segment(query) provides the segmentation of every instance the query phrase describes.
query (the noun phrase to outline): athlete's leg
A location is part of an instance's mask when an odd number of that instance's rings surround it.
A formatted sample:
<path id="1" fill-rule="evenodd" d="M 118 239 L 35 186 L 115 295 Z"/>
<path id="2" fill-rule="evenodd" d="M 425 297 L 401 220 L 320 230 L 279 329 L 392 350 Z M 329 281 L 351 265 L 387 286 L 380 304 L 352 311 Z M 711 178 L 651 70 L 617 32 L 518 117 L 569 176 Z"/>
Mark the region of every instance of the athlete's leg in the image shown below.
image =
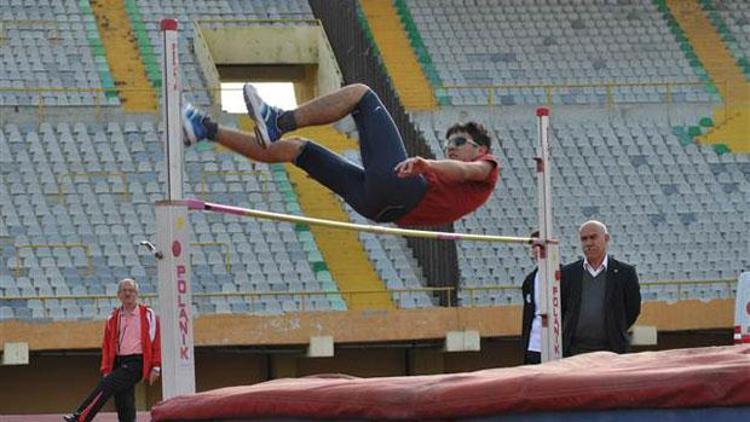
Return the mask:
<path id="1" fill-rule="evenodd" d="M 403 179 L 396 177 L 394 170 L 395 165 L 407 157 L 403 143 L 393 120 L 375 93 L 365 87 L 364 94 L 351 112 L 358 127 L 360 142 L 360 151 L 364 169 L 361 176 L 351 180 L 346 180 L 342 168 L 352 164 L 342 164 L 342 158 L 313 143 L 307 143 L 294 163 L 318 181 L 338 193 L 363 216 L 379 222 L 387 222 L 394 221 L 404 215 L 420 201 L 426 191 L 426 182 L 422 177 Z"/>
<path id="2" fill-rule="evenodd" d="M 352 113 L 358 130 L 361 157 L 365 172 L 366 198 L 372 208 L 378 208 L 373 219 L 377 221 L 393 221 L 404 215 L 422 199 L 427 189 L 427 182 L 421 177 L 402 179 L 396 176 L 394 166 L 407 158 L 407 153 L 398 129 L 391 116 L 376 94 L 369 89 Z"/>
<path id="3" fill-rule="evenodd" d="M 305 142 L 300 139 L 283 139 L 273 143 L 268 148 L 264 148 L 255 142 L 255 135 L 227 128 L 219 127 L 215 141 L 231 150 L 255 161 L 270 163 L 281 163 L 292 162 L 299 154 Z"/>
<path id="4" fill-rule="evenodd" d="M 296 109 L 292 111 L 297 128 L 334 123 L 350 114 L 357 106 L 362 98 L 366 93 L 371 92 L 369 87 L 363 84 L 352 84 L 344 87 L 333 92 L 314 99 L 304 103 Z"/>
<path id="5" fill-rule="evenodd" d="M 253 160 L 270 163 L 291 162 L 304 170 L 316 180 L 338 194 L 363 216 L 378 221 L 393 221 L 404 215 L 420 201 L 426 190 L 426 181 L 421 177 L 402 179 L 396 177 L 393 169 L 396 164 L 406 158 L 406 152 L 398 130 L 389 114 L 374 92 L 364 85 L 358 84 L 348 86 L 304 104 L 291 112 L 296 127 L 328 123 L 338 120 L 351 112 L 357 125 L 360 139 L 360 149 L 364 170 L 320 145 L 298 138 L 272 141 L 266 144 L 257 141 L 263 133 L 250 134 L 220 127 L 201 112 L 188 106 L 183 112 L 183 123 L 188 144 L 203 138 L 209 138 Z M 265 123 L 278 120 L 274 118 Z"/>
<path id="6" fill-rule="evenodd" d="M 339 195 L 356 210 L 367 217 L 371 215 L 364 207 L 364 173 L 363 169 L 331 151 L 311 141 L 299 138 L 277 140 L 264 149 L 256 140 L 256 135 L 218 126 L 204 113 L 188 106 L 183 112 L 182 120 L 188 145 L 194 143 L 203 138 L 208 138 L 252 160 L 269 163 L 293 163 L 302 168 L 316 180 Z"/>
<path id="7" fill-rule="evenodd" d="M 216 142 L 242 155 L 255 161 L 270 163 L 289 162 L 293 161 L 299 153 L 304 141 L 296 140 L 284 140 L 276 142 L 268 148 L 264 148 L 256 141 L 256 135 L 220 126 L 216 123 L 205 113 L 187 104 L 182 112 L 182 121 L 184 132 L 184 140 L 186 145 L 191 146 L 203 139 Z"/>
<path id="8" fill-rule="evenodd" d="M 286 111 L 269 105 L 260 97 L 256 89 L 251 84 L 247 84 L 242 88 L 249 117 L 256 123 L 255 130 L 256 140 L 260 146 L 266 148 L 279 139 L 283 133 L 303 127 L 333 123 L 347 116 L 359 102 L 362 97 L 369 89 L 366 85 L 360 84 L 349 85 L 309 101 L 295 109 Z"/>

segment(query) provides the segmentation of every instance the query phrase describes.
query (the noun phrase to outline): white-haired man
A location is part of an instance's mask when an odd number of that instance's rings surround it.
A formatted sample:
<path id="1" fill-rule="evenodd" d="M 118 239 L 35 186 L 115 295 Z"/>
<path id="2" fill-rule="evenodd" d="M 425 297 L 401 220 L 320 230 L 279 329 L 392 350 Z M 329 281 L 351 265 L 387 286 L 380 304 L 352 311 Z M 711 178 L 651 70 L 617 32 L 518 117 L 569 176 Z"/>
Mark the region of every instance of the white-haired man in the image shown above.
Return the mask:
<path id="1" fill-rule="evenodd" d="M 582 224 L 579 228 L 579 236 L 585 258 L 564 266 L 561 272 L 563 332 L 563 350 L 565 357 L 595 351 L 610 351 L 623 354 L 629 350 L 629 339 L 628 330 L 636 320 L 640 313 L 641 301 L 639 281 L 634 267 L 607 255 L 606 251 L 610 236 L 606 226 L 602 222 L 591 220 Z"/>
<path id="2" fill-rule="evenodd" d="M 142 379 L 148 379 L 150 385 L 156 382 L 160 376 L 161 358 L 159 324 L 155 312 L 149 307 L 138 303 L 138 284 L 134 279 L 126 278 L 118 283 L 118 297 L 122 305 L 114 309 L 105 324 L 101 366 L 102 379 L 97 386 L 72 415 L 64 417 L 65 421 L 91 421 L 108 399 L 114 395 L 119 422 L 134 422 L 136 418 L 134 387 Z"/>

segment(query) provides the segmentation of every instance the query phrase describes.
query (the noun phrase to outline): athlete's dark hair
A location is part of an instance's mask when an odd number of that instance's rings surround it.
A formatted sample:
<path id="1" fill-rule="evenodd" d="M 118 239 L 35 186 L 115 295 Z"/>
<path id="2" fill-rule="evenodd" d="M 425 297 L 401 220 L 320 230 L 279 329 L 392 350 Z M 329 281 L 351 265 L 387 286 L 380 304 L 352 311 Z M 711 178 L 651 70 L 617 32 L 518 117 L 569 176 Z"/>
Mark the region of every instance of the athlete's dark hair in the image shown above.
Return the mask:
<path id="1" fill-rule="evenodd" d="M 491 137 L 485 126 L 480 123 L 472 121 L 464 123 L 459 122 L 453 125 L 446 131 L 446 139 L 450 137 L 453 134 L 459 132 L 464 132 L 469 134 L 477 144 L 487 147 L 488 150 L 491 149 Z"/>

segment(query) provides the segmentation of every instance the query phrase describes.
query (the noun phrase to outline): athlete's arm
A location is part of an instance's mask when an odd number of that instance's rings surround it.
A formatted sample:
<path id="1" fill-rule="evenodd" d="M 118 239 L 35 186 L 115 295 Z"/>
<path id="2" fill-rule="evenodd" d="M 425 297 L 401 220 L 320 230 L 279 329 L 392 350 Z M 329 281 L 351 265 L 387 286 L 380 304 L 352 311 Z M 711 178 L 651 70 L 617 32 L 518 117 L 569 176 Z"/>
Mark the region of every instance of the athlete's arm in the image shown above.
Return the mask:
<path id="1" fill-rule="evenodd" d="M 481 161 L 467 162 L 455 160 L 432 160 L 423 158 L 418 156 L 407 159 L 396 165 L 395 170 L 398 177 L 402 178 L 413 177 L 428 171 L 428 170 L 438 174 L 444 180 L 453 182 L 476 181 L 484 181 L 489 177 L 493 168 L 493 164 L 488 161 Z"/>

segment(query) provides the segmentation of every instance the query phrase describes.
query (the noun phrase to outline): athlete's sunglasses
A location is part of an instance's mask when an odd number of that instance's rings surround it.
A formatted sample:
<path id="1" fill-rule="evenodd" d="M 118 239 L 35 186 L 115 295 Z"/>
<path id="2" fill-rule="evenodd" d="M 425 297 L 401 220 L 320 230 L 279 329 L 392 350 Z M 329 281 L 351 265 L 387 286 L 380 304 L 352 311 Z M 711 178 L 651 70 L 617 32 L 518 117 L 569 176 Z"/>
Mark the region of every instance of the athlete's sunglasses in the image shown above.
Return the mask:
<path id="1" fill-rule="evenodd" d="M 462 146 L 467 143 L 468 143 L 475 147 L 479 147 L 479 145 L 473 141 L 461 136 L 458 136 L 448 139 L 444 146 L 444 149 L 449 149 L 447 148 L 453 147 L 457 148 Z"/>

